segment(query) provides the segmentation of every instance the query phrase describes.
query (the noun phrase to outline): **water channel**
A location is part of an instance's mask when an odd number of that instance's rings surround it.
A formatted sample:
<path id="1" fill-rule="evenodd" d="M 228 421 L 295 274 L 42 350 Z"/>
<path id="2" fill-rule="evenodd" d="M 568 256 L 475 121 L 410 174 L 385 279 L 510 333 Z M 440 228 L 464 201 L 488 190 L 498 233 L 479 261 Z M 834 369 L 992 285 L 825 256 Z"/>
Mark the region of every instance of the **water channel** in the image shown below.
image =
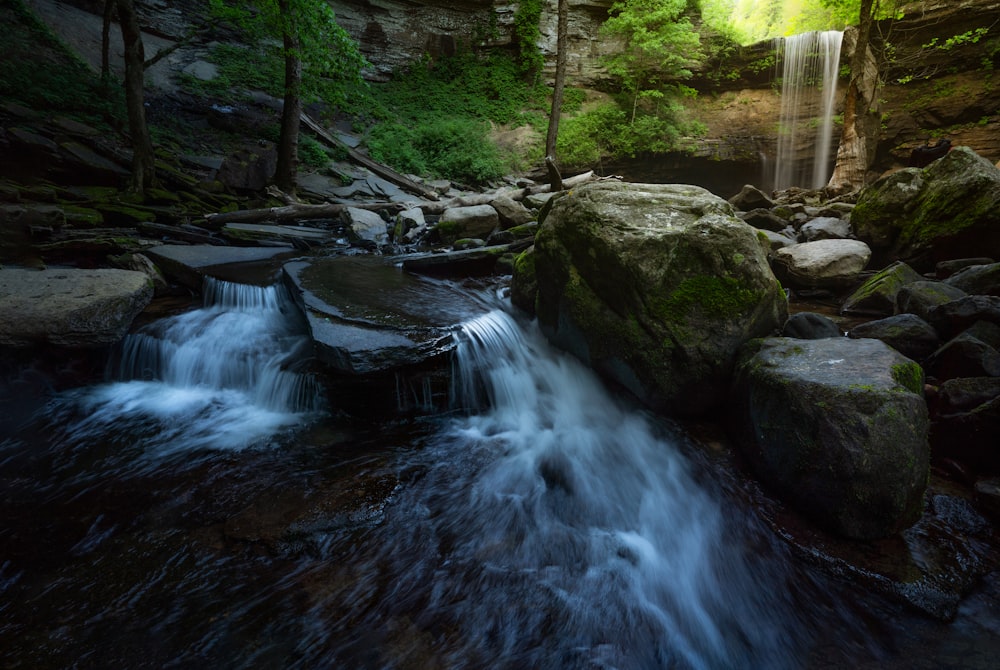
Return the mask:
<path id="1" fill-rule="evenodd" d="M 204 306 L 155 321 L 129 337 L 101 382 L 58 393 L 0 443 L 0 658 L 8 668 L 734 668 L 945 667 L 987 667 L 997 659 L 1000 616 L 979 616 L 992 600 L 972 598 L 956 624 L 932 622 L 803 566 L 740 500 L 733 484 L 679 426 L 647 414 L 609 391 L 581 364 L 555 350 L 492 289 L 475 297 L 482 307 L 457 329 L 450 412 L 373 425 L 337 413 L 310 374 L 308 338 L 284 289 L 208 282 Z"/>

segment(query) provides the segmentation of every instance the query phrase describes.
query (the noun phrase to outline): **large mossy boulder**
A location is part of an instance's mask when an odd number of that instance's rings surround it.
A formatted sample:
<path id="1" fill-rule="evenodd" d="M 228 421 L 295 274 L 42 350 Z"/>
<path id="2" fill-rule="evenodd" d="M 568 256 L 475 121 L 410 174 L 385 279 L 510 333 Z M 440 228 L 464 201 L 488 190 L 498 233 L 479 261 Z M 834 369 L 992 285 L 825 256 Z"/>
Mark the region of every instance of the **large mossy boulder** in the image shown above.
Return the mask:
<path id="1" fill-rule="evenodd" d="M 923 496 L 929 476 L 928 410 L 923 397 L 923 375 L 920 367 L 879 340 L 834 338 L 809 340 L 771 338 L 751 342 L 741 354 L 734 385 L 734 425 L 739 445 L 757 476 L 788 503 L 826 529 L 849 538 L 866 540 L 886 537 L 909 527 L 921 516 Z"/>
<path id="2" fill-rule="evenodd" d="M 919 270 L 940 260 L 978 256 L 1000 257 L 1000 171 L 990 162 L 966 147 L 958 147 L 926 168 L 906 168 L 882 178 L 861 192 L 851 219 L 857 237 L 872 246 L 875 262 L 882 264 L 899 259 L 916 264 Z"/>
<path id="3" fill-rule="evenodd" d="M 748 340 L 778 331 L 787 318 L 786 295 L 769 268 L 764 248 L 753 228 L 736 218 L 731 205 L 701 187 L 671 184 L 638 184 L 603 182 L 583 186 L 556 200 L 540 226 L 531 260 L 515 264 L 514 292 L 520 296 L 522 284 L 537 281 L 536 312 L 540 326 L 553 344 L 570 352 L 656 410 L 674 414 L 698 414 L 724 400 L 738 349 Z"/>

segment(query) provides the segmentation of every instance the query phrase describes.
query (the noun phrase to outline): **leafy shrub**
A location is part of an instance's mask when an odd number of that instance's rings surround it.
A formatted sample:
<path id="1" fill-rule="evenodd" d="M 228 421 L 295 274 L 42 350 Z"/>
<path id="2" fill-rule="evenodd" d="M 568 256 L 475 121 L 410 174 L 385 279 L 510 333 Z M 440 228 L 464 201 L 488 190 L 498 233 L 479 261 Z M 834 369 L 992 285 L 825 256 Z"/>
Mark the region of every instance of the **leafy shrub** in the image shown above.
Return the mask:
<path id="1" fill-rule="evenodd" d="M 311 136 L 300 134 L 298 144 L 298 157 L 301 163 L 309 167 L 318 168 L 326 166 L 330 161 L 330 157 L 323 145 Z"/>
<path id="2" fill-rule="evenodd" d="M 462 182 L 483 183 L 502 175 L 505 167 L 496 148 L 487 137 L 488 126 L 484 123 L 466 119 L 450 118 L 420 124 L 411 128 L 400 124 L 383 124 L 374 128 L 368 142 L 369 150 L 373 158 L 392 165 L 401 171 L 443 177 Z"/>

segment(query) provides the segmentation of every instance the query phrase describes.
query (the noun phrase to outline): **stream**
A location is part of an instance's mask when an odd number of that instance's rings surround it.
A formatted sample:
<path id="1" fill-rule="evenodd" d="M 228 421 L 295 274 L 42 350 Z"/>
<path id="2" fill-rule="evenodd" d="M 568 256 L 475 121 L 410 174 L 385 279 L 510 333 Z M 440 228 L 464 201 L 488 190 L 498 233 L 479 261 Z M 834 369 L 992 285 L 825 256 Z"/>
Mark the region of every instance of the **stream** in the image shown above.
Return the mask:
<path id="1" fill-rule="evenodd" d="M 684 668 L 995 667 L 1000 636 L 995 592 L 970 600 L 955 623 L 939 625 L 802 566 L 755 516 L 685 431 L 614 396 L 580 363 L 550 348 L 533 324 L 513 315 L 498 295 L 476 296 L 483 309 L 457 329 L 449 413 L 372 426 L 339 417 L 309 373 L 309 339 L 292 302 L 281 287 L 256 287 L 209 280 L 203 307 L 155 321 L 128 337 L 102 383 L 60 392 L 11 434 L 0 437 L 0 661 L 8 668 Z"/>

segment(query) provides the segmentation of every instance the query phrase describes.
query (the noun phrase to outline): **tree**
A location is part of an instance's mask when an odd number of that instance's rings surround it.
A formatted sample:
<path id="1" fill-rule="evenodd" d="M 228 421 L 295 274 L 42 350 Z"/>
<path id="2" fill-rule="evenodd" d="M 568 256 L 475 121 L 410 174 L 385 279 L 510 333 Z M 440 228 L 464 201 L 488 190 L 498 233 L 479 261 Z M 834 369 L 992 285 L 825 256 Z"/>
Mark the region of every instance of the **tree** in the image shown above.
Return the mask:
<path id="1" fill-rule="evenodd" d="M 557 54 L 552 103 L 547 131 L 545 151 L 545 160 L 548 172 L 549 181 L 552 192 L 562 190 L 562 181 L 556 160 L 556 147 L 558 135 L 559 119 L 561 114 L 567 57 L 568 9 L 568 0 L 558 0 L 557 39 Z"/>
<path id="2" fill-rule="evenodd" d="M 621 37 L 625 42 L 624 48 L 606 61 L 609 72 L 618 77 L 631 98 L 630 124 L 635 122 L 642 102 L 660 100 L 664 95 L 663 91 L 670 83 L 691 77 L 690 65 L 695 61 L 700 43 L 699 35 L 685 14 L 688 4 L 687 0 L 618 0 L 612 5 L 609 18 L 602 26 L 603 31 Z"/>
<path id="3" fill-rule="evenodd" d="M 250 40 L 263 41 L 274 37 L 281 40 L 281 54 L 284 64 L 284 92 L 278 148 L 278 160 L 274 177 L 275 185 L 291 194 L 295 191 L 301 113 L 303 100 L 319 99 L 335 108 L 345 104 L 351 86 L 364 86 L 360 71 L 368 64 L 349 35 L 337 24 L 334 11 L 325 0 L 252 0 L 252 8 L 243 3 L 227 4 L 233 0 L 210 0 L 213 15 L 236 24 Z"/>
<path id="4" fill-rule="evenodd" d="M 135 11 L 133 0 L 117 0 L 117 8 L 124 46 L 126 102 L 133 153 L 131 183 L 129 189 L 141 193 L 156 183 L 154 152 L 145 117 L 144 86 L 144 49 L 137 15 Z"/>
<path id="5" fill-rule="evenodd" d="M 839 194 L 861 189 L 866 183 L 868 170 L 874 162 L 880 130 L 880 110 L 879 95 L 883 82 L 883 76 L 887 65 L 884 45 L 877 56 L 872 44 L 877 21 L 888 13 L 895 14 L 895 3 L 890 0 L 887 8 L 878 0 L 823 0 L 828 4 L 843 11 L 858 4 L 858 28 L 846 31 L 851 74 L 845 97 L 843 130 L 834 169 L 827 188 L 831 194 Z"/>

